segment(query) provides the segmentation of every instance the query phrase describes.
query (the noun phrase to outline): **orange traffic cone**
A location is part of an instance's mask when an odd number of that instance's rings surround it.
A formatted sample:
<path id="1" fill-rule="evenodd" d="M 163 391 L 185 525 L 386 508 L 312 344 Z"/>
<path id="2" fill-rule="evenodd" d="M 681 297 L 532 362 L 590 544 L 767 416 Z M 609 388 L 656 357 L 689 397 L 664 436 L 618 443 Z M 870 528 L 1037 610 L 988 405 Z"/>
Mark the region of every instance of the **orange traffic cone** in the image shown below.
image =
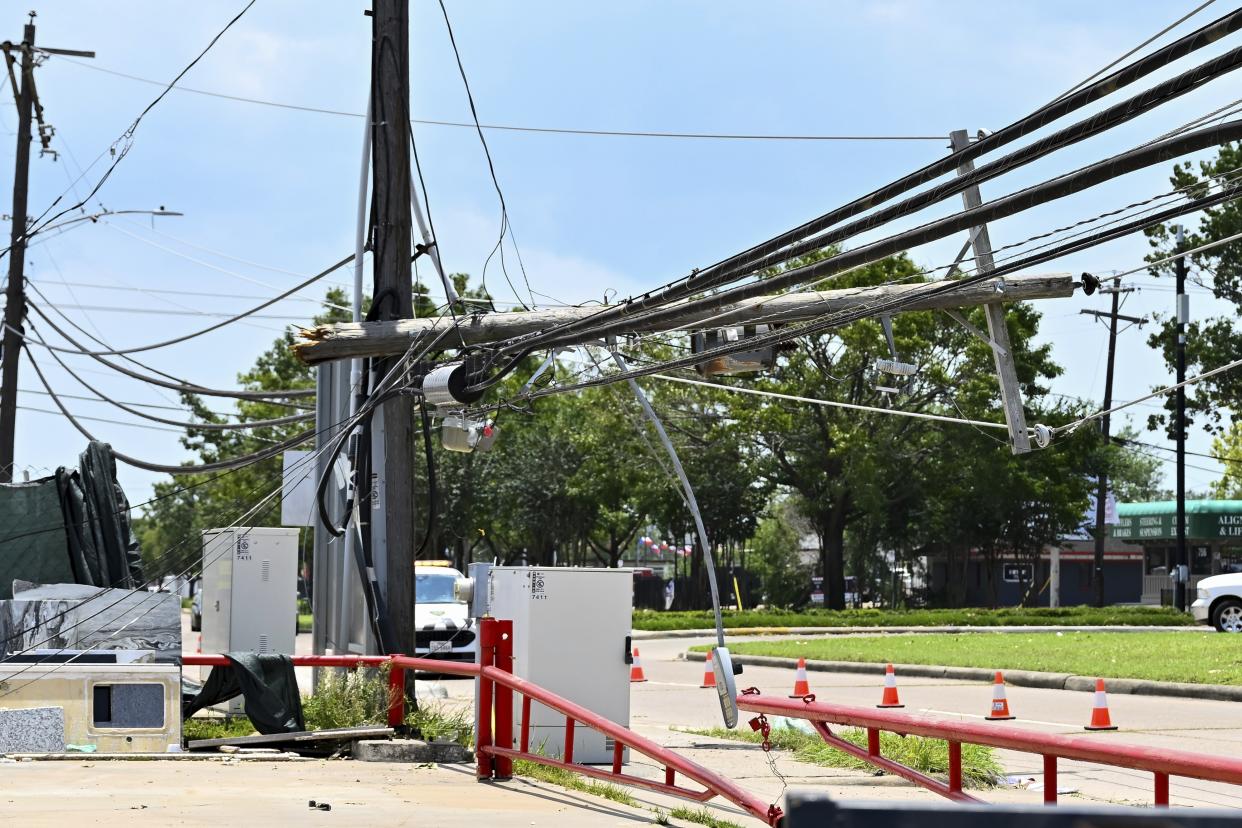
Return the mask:
<path id="1" fill-rule="evenodd" d="M 799 658 L 796 670 L 794 686 L 793 691 L 788 698 L 795 699 L 799 699 L 811 694 L 807 674 L 805 658 Z"/>
<path id="2" fill-rule="evenodd" d="M 639 656 L 639 651 L 636 646 L 633 651 L 630 680 L 631 683 L 639 683 L 648 681 L 646 680 Z"/>
<path id="3" fill-rule="evenodd" d="M 705 668 L 701 688 L 716 688 L 716 683 L 713 665 L 713 656 L 714 648 L 708 651 L 705 661 Z"/>
<path id="4" fill-rule="evenodd" d="M 1085 729 L 1091 731 L 1116 730 L 1117 726 L 1112 725 L 1108 708 L 1104 680 L 1097 678 L 1090 724 L 1086 725 Z"/>
<path id="5" fill-rule="evenodd" d="M 989 714 L 984 718 L 991 721 L 1002 720 L 1011 720 L 1015 718 L 1010 712 L 1006 696 L 1004 681 L 1001 671 L 996 670 L 993 689 L 993 698 Z"/>
<path id="6" fill-rule="evenodd" d="M 900 703 L 896 685 L 894 669 L 892 664 L 887 664 L 885 672 L 884 686 L 881 703 L 876 706 L 879 708 L 901 708 L 905 705 Z"/>

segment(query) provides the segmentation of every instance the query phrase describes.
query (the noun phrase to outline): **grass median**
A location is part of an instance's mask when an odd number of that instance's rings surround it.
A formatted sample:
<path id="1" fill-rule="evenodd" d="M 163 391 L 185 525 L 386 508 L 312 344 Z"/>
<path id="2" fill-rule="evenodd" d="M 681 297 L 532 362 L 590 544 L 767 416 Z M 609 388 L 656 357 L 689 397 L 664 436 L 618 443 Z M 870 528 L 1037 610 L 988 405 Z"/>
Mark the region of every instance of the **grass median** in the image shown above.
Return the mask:
<path id="1" fill-rule="evenodd" d="M 775 656 L 813 660 L 978 667 L 993 670 L 1018 669 L 1103 677 L 1230 685 L 1242 685 L 1242 639 L 1227 635 L 1193 635 L 1175 632 L 1068 632 L 934 634 L 842 636 L 828 639 L 730 643 L 731 654 Z"/>
<path id="2" fill-rule="evenodd" d="M 732 629 L 767 627 L 902 627 L 954 626 L 975 627 L 1004 626 L 1186 626 L 1195 623 L 1188 615 L 1171 609 L 1149 606 L 1107 607 L 1101 608 L 1079 606 L 1057 608 L 943 609 L 887 610 L 883 609 L 815 610 L 800 611 L 770 610 L 724 611 L 723 626 Z M 709 629 L 714 627 L 714 617 L 710 611 L 686 611 L 670 612 L 638 611 L 633 614 L 633 629 L 651 631 Z"/>
<path id="3" fill-rule="evenodd" d="M 881 754 L 887 758 L 929 775 L 947 777 L 949 766 L 947 743 L 943 740 L 881 732 Z M 784 727 L 773 727 L 770 738 L 772 746 L 779 750 L 789 750 L 798 760 L 826 767 L 872 770 L 874 766 L 827 744 L 818 735 Z M 962 745 L 962 766 L 964 787 L 983 788 L 995 786 L 1003 770 L 991 748 L 967 743 Z M 691 730 L 687 732 L 717 738 L 761 744 L 763 736 L 743 726 L 732 730 L 717 727 L 703 730 Z M 867 748 L 867 733 L 858 728 L 833 728 L 834 734 L 860 748 Z"/>

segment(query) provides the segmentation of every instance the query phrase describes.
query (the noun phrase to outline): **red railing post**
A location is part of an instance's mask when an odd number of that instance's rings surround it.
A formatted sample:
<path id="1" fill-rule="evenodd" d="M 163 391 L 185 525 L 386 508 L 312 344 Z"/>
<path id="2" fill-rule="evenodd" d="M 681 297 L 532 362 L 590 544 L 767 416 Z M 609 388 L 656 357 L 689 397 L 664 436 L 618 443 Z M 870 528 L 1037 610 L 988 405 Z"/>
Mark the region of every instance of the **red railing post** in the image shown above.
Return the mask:
<path id="1" fill-rule="evenodd" d="M 389 698 L 388 713 L 388 727 L 397 728 L 404 724 L 405 716 L 405 669 L 389 661 L 388 686 Z"/>
<path id="2" fill-rule="evenodd" d="M 513 745 L 513 691 L 507 684 L 496 684 L 493 691 L 495 715 L 494 743 L 499 746 L 512 749 Z M 507 673 L 512 673 L 513 665 L 513 626 L 511 620 L 500 620 L 495 622 L 496 634 L 496 650 L 494 663 L 495 667 Z M 494 777 L 500 779 L 508 779 L 512 777 L 512 758 L 505 756 L 497 756 L 494 761 Z"/>
<path id="3" fill-rule="evenodd" d="M 522 717 L 521 728 L 520 749 L 522 753 L 529 753 L 529 741 L 531 706 L 531 700 L 529 696 L 523 695 L 521 719 Z"/>
<path id="4" fill-rule="evenodd" d="M 572 716 L 567 716 L 564 741 L 564 745 L 562 753 L 562 761 L 568 764 L 573 764 L 575 720 Z"/>
<path id="5" fill-rule="evenodd" d="M 1169 807 L 1169 774 L 1158 771 L 1154 773 L 1154 805 L 1157 807 Z"/>
<path id="6" fill-rule="evenodd" d="M 495 619 L 484 618 L 479 621 L 479 661 L 481 672 L 478 680 L 476 732 L 476 776 L 480 779 L 491 779 L 493 772 L 493 758 L 487 750 L 493 746 L 492 729 L 493 705 L 493 681 L 482 672 L 494 665 L 496 628 Z"/>
<path id="7" fill-rule="evenodd" d="M 674 785 L 675 779 L 675 769 L 670 766 L 666 766 L 665 771 L 665 784 L 669 786 Z"/>
<path id="8" fill-rule="evenodd" d="M 868 744 L 868 753 L 872 756 L 881 756 L 880 737 L 880 731 L 876 728 L 867 728 Z"/>
<path id="9" fill-rule="evenodd" d="M 960 742 L 954 741 L 948 741 L 949 779 L 949 791 L 958 792 L 962 791 L 962 746 Z"/>
<path id="10" fill-rule="evenodd" d="M 624 743 L 619 740 L 614 740 L 613 761 L 612 768 L 613 774 L 621 774 L 623 755 L 625 748 Z"/>
<path id="11" fill-rule="evenodd" d="M 1057 802 L 1057 757 L 1054 755 L 1043 755 L 1044 779 L 1044 795 L 1043 800 L 1046 805 L 1055 805 Z"/>

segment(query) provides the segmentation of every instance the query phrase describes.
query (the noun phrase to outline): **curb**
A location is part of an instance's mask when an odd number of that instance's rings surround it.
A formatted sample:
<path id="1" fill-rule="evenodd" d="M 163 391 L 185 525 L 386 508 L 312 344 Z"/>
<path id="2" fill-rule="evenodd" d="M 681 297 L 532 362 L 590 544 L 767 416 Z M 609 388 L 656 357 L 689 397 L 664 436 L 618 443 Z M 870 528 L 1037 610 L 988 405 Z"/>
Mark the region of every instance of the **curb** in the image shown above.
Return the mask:
<path id="1" fill-rule="evenodd" d="M 769 627 L 725 628 L 726 636 L 795 635 L 851 635 L 918 634 L 1002 633 L 1103 632 L 1137 633 L 1164 632 L 1211 633 L 1214 629 L 1205 625 L 1161 626 L 1146 625 L 1140 626 L 1085 626 L 1024 625 L 1020 626 L 969 626 L 809 627 Z M 716 630 L 711 629 L 655 631 L 643 630 L 632 630 L 632 640 L 646 640 L 714 637 Z"/>
<path id="2" fill-rule="evenodd" d="M 1242 702 L 1242 686 L 1199 684 L 1114 678 L 1106 679 L 1108 693 L 1176 697 L 1219 701 Z M 1085 692 L 1094 692 L 1096 678 L 1059 673 L 1019 670 L 1004 670 L 1006 685 Z M 904 676 L 987 682 L 993 682 L 995 671 L 988 669 L 930 665 L 894 664 L 894 669 Z M 837 672 L 882 675 L 885 667 L 882 663 L 806 660 L 806 670 L 818 672 Z M 767 656 L 733 654 L 732 661 L 737 664 L 794 669 L 797 665 L 797 659 Z M 688 661 L 705 661 L 706 652 L 686 652 L 682 657 Z"/>

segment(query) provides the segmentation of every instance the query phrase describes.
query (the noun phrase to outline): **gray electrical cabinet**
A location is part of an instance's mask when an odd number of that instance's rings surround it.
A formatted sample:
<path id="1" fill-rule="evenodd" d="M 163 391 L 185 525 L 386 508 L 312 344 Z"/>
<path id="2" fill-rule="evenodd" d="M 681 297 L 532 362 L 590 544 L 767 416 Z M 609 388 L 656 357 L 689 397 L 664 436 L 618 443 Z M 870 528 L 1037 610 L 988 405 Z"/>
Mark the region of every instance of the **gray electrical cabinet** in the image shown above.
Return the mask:
<path id="1" fill-rule="evenodd" d="M 201 610 L 202 652 L 214 654 L 241 651 L 294 654 L 297 625 L 297 579 L 299 530 L 295 528 L 233 527 L 203 531 L 203 568 Z M 240 712 L 240 699 L 229 704 L 230 712 Z"/>
<path id="2" fill-rule="evenodd" d="M 494 618 L 513 621 L 514 674 L 574 702 L 618 724 L 628 727 L 630 714 L 629 655 L 633 585 L 631 569 L 507 567 L 492 566 L 486 583 L 488 612 Z M 552 757 L 564 756 L 565 717 L 538 703 L 531 704 L 530 747 Z M 613 760 L 614 740 L 581 725 L 575 727 L 573 756 L 575 763 L 610 764 Z M 521 696 L 514 694 L 514 738 L 516 747 L 521 733 Z"/>

